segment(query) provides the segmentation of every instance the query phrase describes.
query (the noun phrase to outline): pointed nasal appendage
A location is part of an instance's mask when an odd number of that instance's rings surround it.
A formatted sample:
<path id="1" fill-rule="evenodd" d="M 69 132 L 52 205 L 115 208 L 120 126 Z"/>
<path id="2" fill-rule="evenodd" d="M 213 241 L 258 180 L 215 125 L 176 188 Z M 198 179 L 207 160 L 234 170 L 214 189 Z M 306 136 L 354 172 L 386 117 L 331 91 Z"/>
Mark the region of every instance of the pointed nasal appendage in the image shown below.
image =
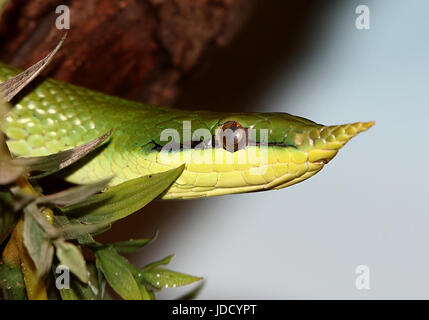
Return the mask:
<path id="1" fill-rule="evenodd" d="M 348 124 L 333 126 L 325 126 L 320 128 L 313 138 L 313 145 L 309 152 L 309 161 L 313 163 L 318 162 L 328 163 L 347 142 L 360 133 L 365 131 L 372 127 L 376 122 L 372 121 L 370 122 L 359 122 Z"/>

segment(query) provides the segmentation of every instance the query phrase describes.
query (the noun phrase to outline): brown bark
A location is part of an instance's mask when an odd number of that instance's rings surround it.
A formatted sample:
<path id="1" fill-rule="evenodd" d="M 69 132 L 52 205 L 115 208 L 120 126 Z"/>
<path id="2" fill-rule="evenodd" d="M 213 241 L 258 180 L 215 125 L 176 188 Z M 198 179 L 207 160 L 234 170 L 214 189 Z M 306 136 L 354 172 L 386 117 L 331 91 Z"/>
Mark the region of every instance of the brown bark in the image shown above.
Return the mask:
<path id="1" fill-rule="evenodd" d="M 13 0 L 7 4 L 0 18 L 0 60 L 25 68 L 35 63 L 53 49 L 63 33 L 55 28 L 55 9 L 58 5 L 65 4 L 70 8 L 70 28 L 67 40 L 45 73 L 54 78 L 123 97 L 137 99 L 153 104 L 168 105 L 174 102 L 183 78 L 191 72 L 211 49 L 227 44 L 240 28 L 250 13 L 253 0 L 56 0 Z"/>

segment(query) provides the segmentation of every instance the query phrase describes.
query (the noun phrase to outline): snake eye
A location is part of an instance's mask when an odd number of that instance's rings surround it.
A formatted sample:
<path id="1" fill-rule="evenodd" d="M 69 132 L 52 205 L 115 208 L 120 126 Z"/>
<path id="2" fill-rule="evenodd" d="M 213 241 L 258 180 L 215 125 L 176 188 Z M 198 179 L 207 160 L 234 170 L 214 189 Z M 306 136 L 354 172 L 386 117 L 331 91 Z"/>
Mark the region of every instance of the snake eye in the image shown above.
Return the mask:
<path id="1" fill-rule="evenodd" d="M 235 121 L 229 121 L 225 123 L 218 129 L 217 138 L 218 141 L 226 151 L 233 152 L 238 150 L 243 149 L 247 146 L 247 129 Z"/>

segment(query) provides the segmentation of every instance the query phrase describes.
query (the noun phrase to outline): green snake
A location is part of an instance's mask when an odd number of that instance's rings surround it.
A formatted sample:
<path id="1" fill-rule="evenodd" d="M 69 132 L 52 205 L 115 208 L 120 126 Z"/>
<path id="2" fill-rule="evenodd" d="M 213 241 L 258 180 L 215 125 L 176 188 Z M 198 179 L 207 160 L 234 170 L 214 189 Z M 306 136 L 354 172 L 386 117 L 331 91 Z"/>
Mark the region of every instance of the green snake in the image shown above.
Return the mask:
<path id="1" fill-rule="evenodd" d="M 91 158 L 68 174 L 66 179 L 72 183 L 85 184 L 112 177 L 110 184 L 115 185 L 141 176 L 166 171 L 186 163 L 183 173 L 161 198 L 166 199 L 179 199 L 221 195 L 283 188 L 295 184 L 311 177 L 323 168 L 351 138 L 371 127 L 375 122 L 359 122 L 345 125 L 325 126 L 303 118 L 284 113 L 221 113 L 205 111 L 188 111 L 148 105 L 122 99 L 51 79 L 43 79 L 30 91 L 14 101 L 14 107 L 1 123 L 0 128 L 8 137 L 8 146 L 12 154 L 17 157 L 42 156 L 66 150 L 90 141 L 113 129 L 112 137 Z M 0 83 L 20 73 L 18 69 L 0 63 Z M 163 133 L 176 132 L 179 136 L 170 135 L 171 139 L 163 139 Z M 226 132 L 231 135 L 219 135 Z"/>

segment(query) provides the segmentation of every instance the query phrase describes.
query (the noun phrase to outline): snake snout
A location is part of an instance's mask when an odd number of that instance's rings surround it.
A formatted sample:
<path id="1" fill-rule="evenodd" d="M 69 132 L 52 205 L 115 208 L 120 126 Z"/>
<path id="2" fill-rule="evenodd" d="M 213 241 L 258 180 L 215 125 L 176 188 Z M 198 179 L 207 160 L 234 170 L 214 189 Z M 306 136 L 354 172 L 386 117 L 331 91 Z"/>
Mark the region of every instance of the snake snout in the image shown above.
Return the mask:
<path id="1" fill-rule="evenodd" d="M 317 135 L 313 141 L 313 149 L 309 151 L 309 161 L 315 163 L 325 164 L 334 158 L 337 153 L 347 142 L 360 133 L 365 131 L 372 127 L 376 122 L 372 121 L 370 122 L 358 122 L 350 124 L 331 126 L 324 126 L 317 130 Z"/>
<path id="2" fill-rule="evenodd" d="M 366 131 L 376 123 L 373 121 L 369 122 L 357 122 L 355 123 L 336 126 L 331 126 L 327 127 L 329 131 L 335 140 L 343 145 L 351 139 L 356 136 L 360 133 Z M 332 137 L 331 138 L 332 141 Z"/>

